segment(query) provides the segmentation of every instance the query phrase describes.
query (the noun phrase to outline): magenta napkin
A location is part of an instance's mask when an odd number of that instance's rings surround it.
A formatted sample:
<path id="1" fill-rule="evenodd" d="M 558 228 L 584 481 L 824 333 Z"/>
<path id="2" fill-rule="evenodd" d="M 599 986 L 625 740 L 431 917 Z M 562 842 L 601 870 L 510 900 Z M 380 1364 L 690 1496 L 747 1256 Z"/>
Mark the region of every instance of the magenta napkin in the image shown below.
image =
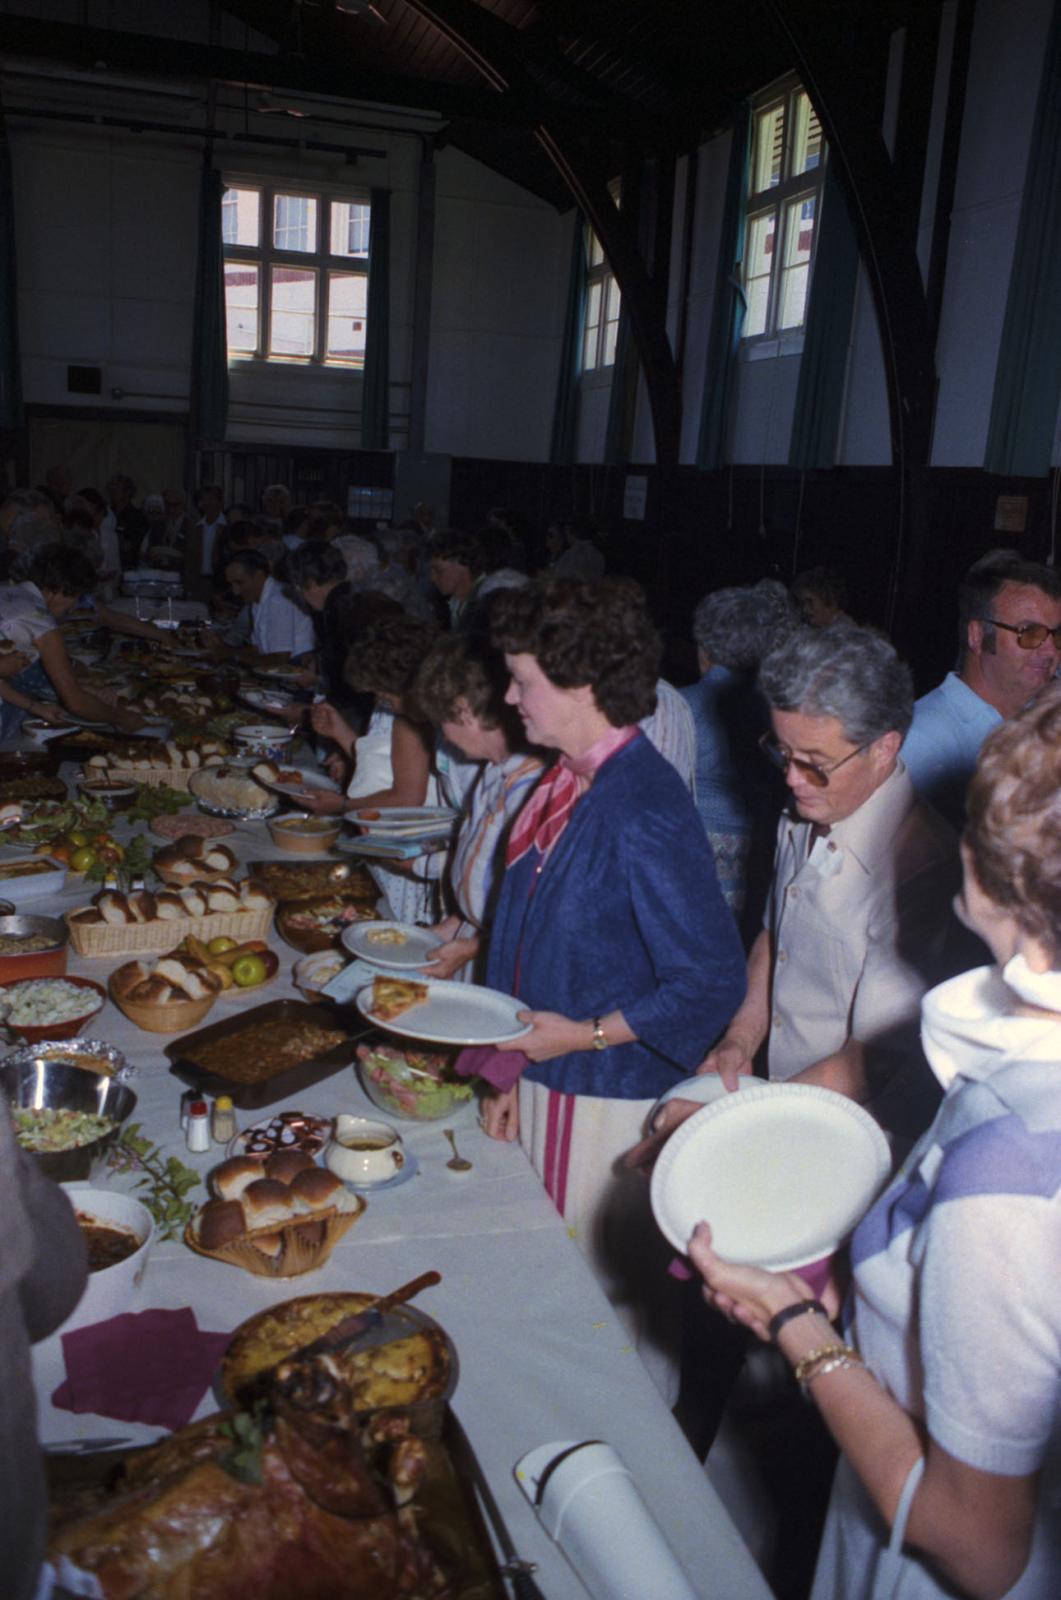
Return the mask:
<path id="1" fill-rule="evenodd" d="M 176 1310 L 155 1310 L 125 1314 L 61 1335 L 68 1379 L 52 1393 L 53 1405 L 77 1413 L 89 1412 L 127 1422 L 138 1421 L 176 1430 L 190 1421 L 208 1387 L 231 1335 L 199 1331 L 193 1310 L 187 1307 Z"/>

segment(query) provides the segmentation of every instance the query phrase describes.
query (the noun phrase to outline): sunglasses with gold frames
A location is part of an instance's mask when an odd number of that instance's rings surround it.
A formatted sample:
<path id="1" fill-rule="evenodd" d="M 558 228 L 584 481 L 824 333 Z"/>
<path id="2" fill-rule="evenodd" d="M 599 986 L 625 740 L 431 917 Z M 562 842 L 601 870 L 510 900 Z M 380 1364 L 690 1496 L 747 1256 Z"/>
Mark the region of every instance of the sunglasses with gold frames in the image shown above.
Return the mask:
<path id="1" fill-rule="evenodd" d="M 778 770 L 787 773 L 789 767 L 794 767 L 799 774 L 816 787 L 821 788 L 827 787 L 830 777 L 848 762 L 868 748 L 868 744 L 863 744 L 830 766 L 826 767 L 795 757 L 789 748 L 778 741 L 769 731 L 759 738 L 759 746 L 765 755 Z"/>

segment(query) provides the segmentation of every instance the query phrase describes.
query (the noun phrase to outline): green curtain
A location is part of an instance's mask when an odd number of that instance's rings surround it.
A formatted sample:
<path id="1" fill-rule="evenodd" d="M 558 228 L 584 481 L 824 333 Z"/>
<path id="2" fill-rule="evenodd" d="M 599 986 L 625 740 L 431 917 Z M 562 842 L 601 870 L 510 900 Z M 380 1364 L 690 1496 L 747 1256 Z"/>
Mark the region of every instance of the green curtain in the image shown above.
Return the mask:
<path id="1" fill-rule="evenodd" d="M 742 280 L 749 159 L 750 111 L 746 101 L 739 106 L 734 122 L 719 239 L 719 249 L 701 409 L 696 465 L 703 470 L 714 470 L 725 465 L 738 350 L 745 320 L 746 302 Z"/>
<path id="2" fill-rule="evenodd" d="M 191 382 L 190 386 L 192 429 L 198 439 L 221 442 L 225 437 L 228 403 L 228 374 L 224 282 L 224 263 L 221 224 L 223 184 L 221 176 L 213 167 L 211 153 L 207 150 L 201 175 L 199 217 L 199 246 L 197 256 Z"/>
<path id="3" fill-rule="evenodd" d="M 1061 244 L 1061 6 L 1055 5 L 1043 65 L 996 371 L 984 466 L 987 471 L 1006 475 L 1041 476 L 1048 474 L 1061 394 L 1061 273 L 1057 270 Z"/>
<path id="4" fill-rule="evenodd" d="M 388 190 L 372 189 L 371 194 L 370 244 L 367 295 L 367 328 L 363 382 L 361 444 L 364 449 L 384 450 L 389 447 L 389 318 L 390 194 Z"/>
<path id="5" fill-rule="evenodd" d="M 804 469 L 834 467 L 836 459 L 859 260 L 857 242 L 842 189 L 830 163 L 826 169 L 805 324 L 804 338 L 790 444 L 789 465 Z"/>
<path id="6" fill-rule="evenodd" d="M 582 346 L 586 298 L 587 270 L 585 243 L 585 223 L 581 212 L 575 210 L 567 296 L 550 447 L 550 463 L 567 464 L 574 462 L 577 449 L 578 385 L 582 367 Z"/>

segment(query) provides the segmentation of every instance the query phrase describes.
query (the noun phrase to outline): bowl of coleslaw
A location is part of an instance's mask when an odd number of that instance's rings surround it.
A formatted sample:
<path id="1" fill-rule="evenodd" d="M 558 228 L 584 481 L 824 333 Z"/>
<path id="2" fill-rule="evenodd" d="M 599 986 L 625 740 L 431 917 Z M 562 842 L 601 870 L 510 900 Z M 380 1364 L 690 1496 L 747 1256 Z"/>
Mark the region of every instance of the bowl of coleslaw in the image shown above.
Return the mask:
<path id="1" fill-rule="evenodd" d="M 31 1044 L 47 1039 L 66 1039 L 75 1037 L 90 1019 L 98 1014 L 107 1000 L 106 990 L 92 980 L 72 976 L 28 978 L 0 983 L 0 1012 L 10 1029 Z"/>
<path id="2" fill-rule="evenodd" d="M 31 1060 L 8 1059 L 0 1064 L 0 1090 L 7 1098 L 19 1145 L 32 1155 L 48 1176 L 59 1182 L 87 1179 L 96 1163 L 104 1157 L 137 1104 L 137 1095 L 128 1085 L 102 1073 L 94 1073 L 68 1063 L 39 1057 Z"/>

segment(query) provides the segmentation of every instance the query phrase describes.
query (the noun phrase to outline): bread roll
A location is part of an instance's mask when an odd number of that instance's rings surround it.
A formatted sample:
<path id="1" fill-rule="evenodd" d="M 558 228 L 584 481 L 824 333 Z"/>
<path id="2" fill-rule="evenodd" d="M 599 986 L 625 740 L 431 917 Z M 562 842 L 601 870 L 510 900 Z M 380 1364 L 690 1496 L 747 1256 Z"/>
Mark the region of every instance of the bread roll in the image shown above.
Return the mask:
<path id="1" fill-rule="evenodd" d="M 238 886 L 239 897 L 246 909 L 252 909 L 267 908 L 274 903 L 271 896 L 257 884 L 245 879 Z"/>
<path id="2" fill-rule="evenodd" d="M 293 1220 L 298 1211 L 291 1192 L 284 1184 L 270 1178 L 259 1178 L 256 1182 L 249 1184 L 240 1197 L 249 1229 L 276 1229 Z"/>
<path id="3" fill-rule="evenodd" d="M 238 892 L 232 887 L 220 883 L 207 889 L 207 903 L 210 911 L 228 913 L 242 911 L 242 903 Z"/>
<path id="4" fill-rule="evenodd" d="M 210 1175 L 210 1184 L 215 1194 L 226 1200 L 239 1200 L 249 1184 L 262 1180 L 262 1163 L 247 1157 L 233 1157 L 221 1163 Z"/>
<path id="5" fill-rule="evenodd" d="M 315 1212 L 336 1204 L 339 1195 L 345 1192 L 345 1186 L 337 1176 L 325 1168 L 313 1166 L 297 1174 L 291 1184 L 291 1194 L 298 1200 L 300 1213 Z"/>
<path id="6" fill-rule="evenodd" d="M 124 998 L 139 1003 L 167 1004 L 174 998 L 174 988 L 163 978 L 155 973 L 135 985 Z M 185 998 L 182 994 L 177 998 Z"/>
<path id="7" fill-rule="evenodd" d="M 97 905 L 104 921 L 112 925 L 125 925 L 135 920 L 125 895 L 116 891 L 105 891 L 97 897 Z"/>
<path id="8" fill-rule="evenodd" d="M 179 891 L 179 897 L 185 909 L 186 914 L 193 917 L 200 917 L 206 914 L 207 906 L 205 895 L 195 886 L 190 886 Z"/>
<path id="9" fill-rule="evenodd" d="M 127 898 L 129 908 L 135 921 L 141 923 L 155 920 L 156 914 L 156 900 L 154 894 L 146 890 L 132 892 Z"/>
<path id="10" fill-rule="evenodd" d="M 120 999 L 128 997 L 136 986 L 149 977 L 149 970 L 141 960 L 126 963 L 114 971 L 110 979 L 110 988 L 115 997 Z"/>
<path id="11" fill-rule="evenodd" d="M 155 896 L 156 904 L 156 917 L 160 920 L 175 920 L 187 918 L 188 912 L 179 892 L 175 891 L 161 891 Z"/>
<path id="12" fill-rule="evenodd" d="M 270 1156 L 264 1163 L 264 1172 L 266 1176 L 290 1186 L 299 1173 L 313 1168 L 314 1164 L 312 1158 L 303 1151 L 292 1149 L 281 1149 Z"/>
<path id="13" fill-rule="evenodd" d="M 207 1202 L 198 1214 L 197 1237 L 203 1249 L 216 1250 L 244 1236 L 246 1232 L 246 1223 L 241 1205 L 238 1200 L 215 1199 Z"/>

